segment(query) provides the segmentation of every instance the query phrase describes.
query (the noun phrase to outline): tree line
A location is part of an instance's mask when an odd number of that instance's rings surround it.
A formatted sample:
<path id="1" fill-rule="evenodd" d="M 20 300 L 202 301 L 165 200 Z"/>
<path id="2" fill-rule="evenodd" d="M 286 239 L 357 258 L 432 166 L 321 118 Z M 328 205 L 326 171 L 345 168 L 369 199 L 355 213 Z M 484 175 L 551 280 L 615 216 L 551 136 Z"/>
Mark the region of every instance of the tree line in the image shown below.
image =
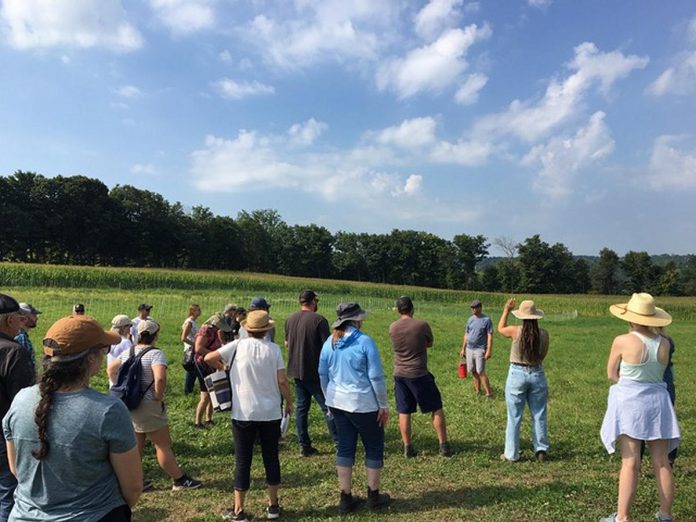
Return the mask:
<path id="1" fill-rule="evenodd" d="M 507 254 L 503 259 L 489 257 L 490 242 L 482 235 L 457 234 L 449 241 L 428 232 L 396 229 L 383 235 L 340 231 L 334 234 L 321 225 L 288 225 L 274 209 L 240 211 L 235 218 L 215 215 L 205 206 L 196 206 L 187 212 L 179 202 L 171 204 L 159 194 L 127 185 L 118 185 L 110 190 L 99 180 L 81 176 L 48 178 L 36 173 L 19 171 L 0 179 L 0 216 L 7 225 L 0 239 L 0 259 L 8 261 L 60 264 L 241 270 L 298 276 L 475 290 L 540 293 L 588 293 L 615 294 L 647 291 L 659 295 L 696 295 L 696 256 L 686 256 L 679 265 L 673 259 L 658 265 L 647 252 L 628 252 L 622 257 L 605 247 L 594 260 L 573 255 L 563 243 L 547 244 L 537 234 L 518 243 L 503 237 L 492 241 Z"/>

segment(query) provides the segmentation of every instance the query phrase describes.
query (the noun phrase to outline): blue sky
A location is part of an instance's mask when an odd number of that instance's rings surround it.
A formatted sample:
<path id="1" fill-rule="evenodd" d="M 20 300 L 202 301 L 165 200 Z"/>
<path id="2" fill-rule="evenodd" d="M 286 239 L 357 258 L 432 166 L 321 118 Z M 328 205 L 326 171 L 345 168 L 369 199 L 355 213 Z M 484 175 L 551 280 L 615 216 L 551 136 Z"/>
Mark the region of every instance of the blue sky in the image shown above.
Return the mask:
<path id="1" fill-rule="evenodd" d="M 81 174 L 103 180 L 107 185 L 128 184 L 155 191 L 190 208 L 201 203 L 217 213 L 235 216 L 240 209 L 276 208 L 289 224 L 318 223 L 333 231 L 387 232 L 394 228 L 430 231 L 448 239 L 460 232 L 520 240 L 538 233 L 548 242 L 562 242 L 577 254 L 596 254 L 604 245 L 619 251 L 646 250 L 652 253 L 696 253 L 696 6 L 692 1 L 450 0 L 413 1 L 393 0 L 0 0 L 0 173 L 7 176 L 18 169 L 36 171 L 48 176 Z"/>

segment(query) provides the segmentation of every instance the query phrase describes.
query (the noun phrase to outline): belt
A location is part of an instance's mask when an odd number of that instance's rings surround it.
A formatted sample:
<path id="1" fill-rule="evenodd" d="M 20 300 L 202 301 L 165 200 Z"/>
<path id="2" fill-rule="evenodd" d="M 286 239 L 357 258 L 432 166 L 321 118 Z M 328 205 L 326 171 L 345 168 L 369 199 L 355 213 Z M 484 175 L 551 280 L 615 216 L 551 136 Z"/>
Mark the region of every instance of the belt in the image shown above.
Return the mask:
<path id="1" fill-rule="evenodd" d="M 512 362 L 514 363 L 510 363 L 511 365 L 528 368 L 536 368 L 541 366 L 541 364 L 536 365 L 520 363 L 516 363 Z"/>

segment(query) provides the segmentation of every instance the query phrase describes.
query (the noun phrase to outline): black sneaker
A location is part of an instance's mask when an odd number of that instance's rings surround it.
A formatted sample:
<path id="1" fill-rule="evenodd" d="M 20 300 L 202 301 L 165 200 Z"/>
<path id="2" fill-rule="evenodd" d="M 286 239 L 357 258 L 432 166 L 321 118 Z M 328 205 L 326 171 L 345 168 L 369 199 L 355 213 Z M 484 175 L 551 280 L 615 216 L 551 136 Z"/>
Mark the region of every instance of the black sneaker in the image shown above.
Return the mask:
<path id="1" fill-rule="evenodd" d="M 416 457 L 418 453 L 416 449 L 411 445 L 404 445 L 404 457 L 407 458 L 412 458 Z"/>
<path id="2" fill-rule="evenodd" d="M 439 445 L 439 455 L 443 457 L 449 457 L 453 456 L 454 453 L 450 446 L 448 442 L 446 442 Z"/>
<path id="3" fill-rule="evenodd" d="M 233 507 L 231 508 L 227 508 L 223 509 L 222 514 L 223 519 L 238 521 L 247 521 L 248 519 L 244 511 L 243 510 L 236 514 Z"/>
<path id="4" fill-rule="evenodd" d="M 382 508 L 388 506 L 392 500 L 388 494 L 380 494 L 378 489 L 376 490 L 371 490 L 368 486 L 368 496 L 366 504 L 369 509 L 374 510 Z"/>
<path id="5" fill-rule="evenodd" d="M 279 505 L 277 504 L 275 505 L 271 505 L 266 507 L 266 519 L 269 520 L 276 520 L 280 518 L 281 509 Z"/>
<path id="6" fill-rule="evenodd" d="M 353 497 L 351 493 L 345 493 L 341 490 L 340 496 L 340 500 L 338 508 L 340 514 L 345 515 L 353 511 L 357 506 L 360 501 L 357 497 Z"/>
<path id="7" fill-rule="evenodd" d="M 175 480 L 172 487 L 172 491 L 177 491 L 193 489 L 197 489 L 202 486 L 202 482 L 187 476 L 185 473 L 180 479 Z"/>
<path id="8" fill-rule="evenodd" d="M 308 457 L 319 453 L 319 450 L 311 446 L 304 446 L 301 448 L 300 455 L 303 457 Z"/>

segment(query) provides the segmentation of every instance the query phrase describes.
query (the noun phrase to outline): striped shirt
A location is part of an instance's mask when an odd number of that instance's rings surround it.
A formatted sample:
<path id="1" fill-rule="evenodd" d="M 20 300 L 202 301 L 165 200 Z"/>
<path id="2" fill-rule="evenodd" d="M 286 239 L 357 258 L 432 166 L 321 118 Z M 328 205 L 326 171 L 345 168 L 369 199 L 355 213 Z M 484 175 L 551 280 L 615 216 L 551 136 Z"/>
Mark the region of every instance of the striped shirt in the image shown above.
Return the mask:
<path id="1" fill-rule="evenodd" d="M 152 385 L 154 378 L 152 367 L 158 365 L 167 366 L 165 354 L 161 350 L 154 348 L 142 356 L 141 363 L 143 371 L 143 377 L 141 381 L 142 389 L 147 389 L 147 391 L 143 397 L 144 400 L 154 400 L 153 389 Z M 118 357 L 122 363 L 129 359 L 130 350 L 126 350 Z M 140 345 L 135 348 L 135 353 L 136 355 L 141 351 L 148 347 L 144 345 Z"/>

